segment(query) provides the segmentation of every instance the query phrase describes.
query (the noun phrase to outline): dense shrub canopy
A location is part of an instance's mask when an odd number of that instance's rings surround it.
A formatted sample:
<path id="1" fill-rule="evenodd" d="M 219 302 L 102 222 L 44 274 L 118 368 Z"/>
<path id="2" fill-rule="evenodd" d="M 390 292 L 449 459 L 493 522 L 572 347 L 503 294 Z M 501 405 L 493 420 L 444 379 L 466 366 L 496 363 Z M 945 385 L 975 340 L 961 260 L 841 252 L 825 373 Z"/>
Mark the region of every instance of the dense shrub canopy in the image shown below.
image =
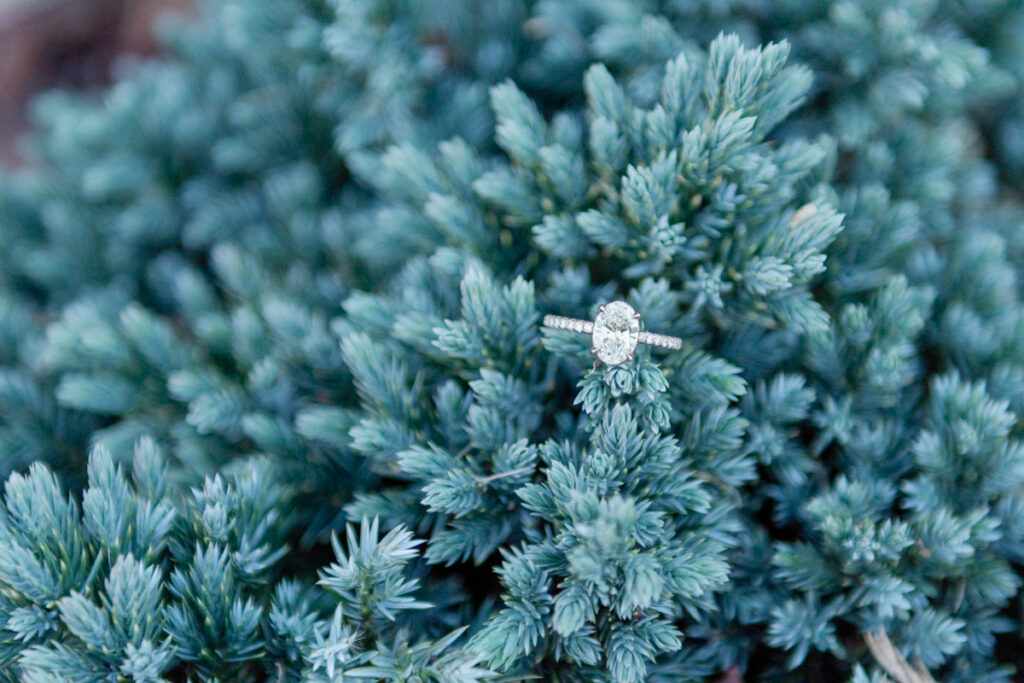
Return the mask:
<path id="1" fill-rule="evenodd" d="M 184 680 L 661 682 L 710 679 L 1010 681 L 1024 669 L 1024 421 L 1024 202 L 1024 10 L 1016 0 L 538 0 L 208 0 L 196 21 L 164 25 L 165 58 L 123 65 L 110 91 L 80 97 L 56 92 L 38 99 L 29 168 L 0 174 L 0 534 L 0 681 Z M 540 327 L 544 313 L 593 319 L 599 304 L 619 298 L 641 311 L 646 329 L 684 338 L 679 352 L 640 347 L 633 361 L 595 367 L 587 337 Z"/>

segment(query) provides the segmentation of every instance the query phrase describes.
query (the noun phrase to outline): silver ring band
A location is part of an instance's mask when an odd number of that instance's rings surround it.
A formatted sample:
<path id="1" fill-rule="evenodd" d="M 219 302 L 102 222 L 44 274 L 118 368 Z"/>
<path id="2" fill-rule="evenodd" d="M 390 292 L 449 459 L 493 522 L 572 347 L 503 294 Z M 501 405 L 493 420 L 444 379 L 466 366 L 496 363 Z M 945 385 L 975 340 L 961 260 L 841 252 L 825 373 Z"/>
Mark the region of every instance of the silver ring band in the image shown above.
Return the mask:
<path id="1" fill-rule="evenodd" d="M 593 322 L 577 319 L 556 315 L 546 315 L 543 320 L 543 325 L 550 328 L 567 330 L 579 333 L 588 334 L 592 334 L 594 325 Z"/>
<path id="2" fill-rule="evenodd" d="M 677 337 L 646 332 L 641 332 L 638 338 L 638 342 L 649 345 L 674 350 L 680 350 L 682 347 L 682 339 Z"/>

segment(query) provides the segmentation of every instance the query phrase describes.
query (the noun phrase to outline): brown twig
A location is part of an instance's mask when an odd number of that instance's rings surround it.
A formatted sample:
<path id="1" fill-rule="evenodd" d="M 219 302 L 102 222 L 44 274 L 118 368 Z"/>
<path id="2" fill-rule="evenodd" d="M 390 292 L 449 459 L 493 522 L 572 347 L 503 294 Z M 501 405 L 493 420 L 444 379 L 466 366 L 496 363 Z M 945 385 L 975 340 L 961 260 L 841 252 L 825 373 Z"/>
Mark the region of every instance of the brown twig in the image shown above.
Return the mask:
<path id="1" fill-rule="evenodd" d="M 892 643 L 883 627 L 879 627 L 876 631 L 865 633 L 864 639 L 868 647 L 878 664 L 898 683 L 935 683 L 935 680 L 924 667 L 922 662 L 917 661 L 913 667 Z"/>

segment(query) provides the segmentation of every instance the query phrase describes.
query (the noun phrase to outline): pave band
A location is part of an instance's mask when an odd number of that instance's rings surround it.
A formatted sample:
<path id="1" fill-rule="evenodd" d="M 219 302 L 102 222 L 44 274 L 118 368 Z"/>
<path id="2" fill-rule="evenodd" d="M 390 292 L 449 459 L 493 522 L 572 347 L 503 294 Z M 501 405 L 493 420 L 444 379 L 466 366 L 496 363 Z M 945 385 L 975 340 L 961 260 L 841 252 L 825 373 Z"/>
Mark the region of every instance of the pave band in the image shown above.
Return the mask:
<path id="1" fill-rule="evenodd" d="M 617 301 L 599 307 L 599 313 L 594 322 L 557 315 L 545 315 L 543 322 L 545 327 L 592 335 L 592 351 L 600 361 L 610 365 L 615 365 L 632 360 L 635 347 L 639 343 L 678 351 L 682 346 L 682 340 L 677 337 L 640 331 L 640 315 L 627 302 Z"/>
<path id="2" fill-rule="evenodd" d="M 649 345 L 674 350 L 680 350 L 682 347 L 682 339 L 676 337 L 646 332 L 640 332 L 637 342 Z"/>
<path id="3" fill-rule="evenodd" d="M 567 330 L 579 333 L 590 334 L 593 332 L 594 323 L 593 322 L 556 315 L 545 315 L 543 322 L 544 326 L 556 329 L 560 329 Z"/>

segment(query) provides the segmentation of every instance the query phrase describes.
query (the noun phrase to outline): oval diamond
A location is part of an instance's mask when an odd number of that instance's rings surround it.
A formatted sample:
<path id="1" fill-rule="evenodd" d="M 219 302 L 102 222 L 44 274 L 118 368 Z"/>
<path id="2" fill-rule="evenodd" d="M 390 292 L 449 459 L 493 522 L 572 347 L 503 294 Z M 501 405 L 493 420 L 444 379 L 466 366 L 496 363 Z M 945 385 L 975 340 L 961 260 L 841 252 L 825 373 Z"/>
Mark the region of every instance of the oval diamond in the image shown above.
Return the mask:
<path id="1" fill-rule="evenodd" d="M 593 351 L 599 360 L 608 365 L 618 365 L 630 359 L 637 345 L 640 329 L 639 317 L 629 303 L 617 301 L 605 305 L 595 319 L 592 336 Z"/>

